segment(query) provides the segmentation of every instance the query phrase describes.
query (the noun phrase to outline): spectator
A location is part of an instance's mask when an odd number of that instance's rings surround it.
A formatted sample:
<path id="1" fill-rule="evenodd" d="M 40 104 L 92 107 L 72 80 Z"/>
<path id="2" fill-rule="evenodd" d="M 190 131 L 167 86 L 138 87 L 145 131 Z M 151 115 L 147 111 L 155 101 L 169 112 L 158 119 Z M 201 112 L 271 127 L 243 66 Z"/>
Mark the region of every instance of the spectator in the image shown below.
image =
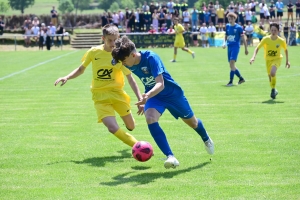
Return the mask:
<path id="1" fill-rule="evenodd" d="M 271 0 L 271 2 L 269 8 L 270 15 L 270 19 L 274 19 L 273 18 L 275 19 L 275 9 L 276 7 L 273 0 Z"/>
<path id="2" fill-rule="evenodd" d="M 286 43 L 288 44 L 289 31 L 288 22 L 285 22 L 284 25 L 283 29 L 283 33 L 285 38 Z"/>
<path id="3" fill-rule="evenodd" d="M 125 10 L 125 27 L 127 28 L 126 31 L 127 33 L 128 29 L 127 31 L 128 28 L 128 25 L 129 21 L 130 13 L 127 7 Z"/>
<path id="4" fill-rule="evenodd" d="M 114 11 L 112 16 L 113 24 L 117 27 L 119 27 L 119 23 L 120 17 L 119 19 L 119 14 L 115 12 Z"/>
<path id="5" fill-rule="evenodd" d="M 50 28 L 51 42 L 51 46 L 55 45 L 54 44 L 54 37 L 56 36 L 54 36 L 56 33 L 56 27 L 51 21 L 50 23 Z"/>
<path id="6" fill-rule="evenodd" d="M 160 33 L 162 34 L 166 34 L 167 32 L 167 30 L 166 23 L 162 24 L 162 27 L 160 29 Z"/>
<path id="7" fill-rule="evenodd" d="M 252 13 L 248 7 L 245 12 L 245 17 L 246 25 L 250 24 L 248 23 L 251 22 L 252 17 Z"/>
<path id="8" fill-rule="evenodd" d="M 279 20 L 279 24 L 282 20 L 283 14 L 283 10 L 284 6 L 283 2 L 280 1 L 282 0 L 278 0 L 275 5 L 277 10 L 277 20 Z"/>
<path id="9" fill-rule="evenodd" d="M 198 27 L 198 13 L 199 13 L 195 6 L 194 6 L 193 10 L 191 12 L 192 29 L 192 32 L 196 31 Z"/>
<path id="10" fill-rule="evenodd" d="M 35 25 L 38 27 L 40 27 L 40 23 L 37 17 L 34 17 L 33 21 L 32 19 L 32 23 L 33 27 Z"/>
<path id="11" fill-rule="evenodd" d="M 150 28 L 151 29 L 147 32 L 150 34 L 156 34 L 157 32 L 153 25 L 151 25 Z"/>
<path id="12" fill-rule="evenodd" d="M 172 21 L 173 15 L 172 13 L 168 12 L 166 16 L 166 26 L 169 27 L 172 25 Z"/>
<path id="13" fill-rule="evenodd" d="M 174 4 L 173 0 L 170 0 L 167 4 L 168 13 L 169 11 L 172 15 L 174 13 L 174 9 L 175 3 Z"/>
<path id="14" fill-rule="evenodd" d="M 47 27 L 46 28 L 44 22 L 43 24 L 42 22 L 41 27 L 39 31 L 39 50 L 43 50 L 43 47 L 46 41 L 46 37 Z"/>
<path id="15" fill-rule="evenodd" d="M 30 27 L 26 27 L 24 28 L 25 32 L 24 37 L 25 47 L 29 47 L 31 44 L 31 36 L 32 34 L 31 25 L 28 26 Z"/>
<path id="16" fill-rule="evenodd" d="M 107 15 L 108 23 L 111 24 L 113 23 L 113 20 L 111 12 L 108 12 Z"/>
<path id="17" fill-rule="evenodd" d="M 51 17 L 51 21 L 54 26 L 57 26 L 58 20 L 58 13 L 55 9 L 55 6 L 53 6 L 51 12 L 50 10 Z"/>
<path id="18" fill-rule="evenodd" d="M 134 29 L 134 31 L 140 31 L 141 30 L 140 23 L 140 17 L 139 19 L 140 15 L 140 10 L 138 7 L 135 12 L 135 25 L 136 25 Z"/>
<path id="19" fill-rule="evenodd" d="M 172 25 L 168 27 L 170 28 L 167 30 L 167 34 L 175 34 L 175 31 Z"/>
<path id="20" fill-rule="evenodd" d="M 299 0 L 295 3 L 296 9 L 296 25 L 299 25 L 300 23 L 300 0 Z"/>
<path id="21" fill-rule="evenodd" d="M 175 4 L 174 5 L 174 15 L 175 17 L 179 17 L 180 12 L 181 8 L 181 4 L 177 1 L 179 0 L 176 0 Z"/>
<path id="22" fill-rule="evenodd" d="M 207 35 L 208 29 L 207 31 L 206 23 L 203 23 L 201 29 L 200 27 L 200 32 L 199 30 L 200 34 L 202 43 L 202 47 L 205 48 L 207 45 Z"/>
<path id="23" fill-rule="evenodd" d="M 163 9 L 160 9 L 160 12 L 158 16 L 159 16 L 158 20 L 159 24 L 159 28 L 160 28 L 163 26 L 161 25 L 165 23 L 165 12 L 164 14 Z"/>
<path id="24" fill-rule="evenodd" d="M 119 19 L 119 24 L 122 30 L 123 30 L 124 26 L 125 17 L 123 12 L 120 10 L 118 11 Z"/>
<path id="25" fill-rule="evenodd" d="M 181 4 L 181 8 L 182 14 L 183 12 L 188 10 L 188 5 L 185 0 L 183 0 Z M 183 15 L 183 17 L 184 17 L 184 16 Z"/>
<path id="26" fill-rule="evenodd" d="M 293 23 L 293 10 L 294 6 L 292 2 L 292 0 L 289 0 L 289 3 L 287 5 L 287 10 L 288 14 L 287 18 L 288 16 L 287 20 L 288 22 L 291 17 Z"/>
<path id="27" fill-rule="evenodd" d="M 40 29 L 37 25 L 38 24 L 33 24 L 33 27 L 31 29 L 33 36 L 34 34 L 33 38 L 36 44 L 38 43 L 39 36 L 38 38 Z"/>
<path id="28" fill-rule="evenodd" d="M 185 12 L 184 10 L 182 14 L 183 18 L 183 23 L 185 24 L 189 24 L 190 22 L 190 15 L 187 8 L 186 10 L 185 8 Z"/>
<path id="29" fill-rule="evenodd" d="M 209 43 L 209 46 L 216 46 L 215 43 L 216 28 L 213 23 L 214 22 L 210 22 L 208 29 L 207 27 L 207 32 L 211 41 L 211 43 Z M 213 45 L 210 45 L 211 44 Z"/>
<path id="30" fill-rule="evenodd" d="M 144 5 L 142 6 L 142 10 L 144 13 L 148 11 L 149 11 L 149 6 L 148 6 L 146 1 L 144 1 Z"/>
<path id="31" fill-rule="evenodd" d="M 152 15 L 152 25 L 155 30 L 158 31 L 158 20 L 159 14 L 158 14 L 156 9 L 155 9 L 153 14 Z"/>
<path id="32" fill-rule="evenodd" d="M 149 8 L 149 9 L 151 13 L 152 15 L 156 9 L 156 5 L 155 7 L 154 2 L 151 2 Z"/>
<path id="33" fill-rule="evenodd" d="M 290 27 L 290 31 L 289 44 L 291 46 L 297 46 L 296 39 L 296 28 L 294 24 L 294 22 L 292 22 Z"/>
<path id="34" fill-rule="evenodd" d="M 62 24 L 61 22 L 57 28 L 56 34 L 57 34 L 61 35 L 56 37 L 57 39 L 57 45 L 59 46 L 63 44 L 63 41 L 65 30 Z"/>
<path id="35" fill-rule="evenodd" d="M 200 33 L 196 32 L 194 32 L 191 34 L 192 42 L 193 40 L 193 45 L 194 47 L 198 47 L 199 46 L 198 41 L 198 34 Z"/>
<path id="36" fill-rule="evenodd" d="M 146 32 L 150 30 L 150 26 L 152 23 L 152 15 L 150 11 L 149 12 L 149 8 L 144 14 L 144 20 L 146 27 Z"/>
<path id="37" fill-rule="evenodd" d="M 253 33 L 254 29 L 251 23 L 251 21 L 248 21 L 248 23 L 246 27 L 245 28 L 245 32 L 247 39 L 247 43 L 249 47 L 251 43 L 252 47 L 253 45 Z"/>
<path id="38" fill-rule="evenodd" d="M 216 12 L 218 20 L 218 31 L 223 31 L 224 23 L 224 10 L 222 6 L 223 5 L 220 5 Z"/>
<path id="39" fill-rule="evenodd" d="M 5 24 L 3 21 L 1 15 L 0 17 L 0 35 L 3 35 Z"/>
<path id="40" fill-rule="evenodd" d="M 256 15 L 256 5 L 259 3 L 254 1 L 255 0 L 251 0 L 250 7 L 251 5 L 251 11 L 253 14 L 253 11 Z"/>
<path id="41" fill-rule="evenodd" d="M 25 28 L 29 28 L 30 25 L 31 27 L 32 23 L 30 17 L 27 17 L 24 21 L 23 26 L 24 30 Z"/>
<path id="42" fill-rule="evenodd" d="M 51 37 L 52 35 L 50 26 L 47 26 L 45 33 L 45 38 L 44 36 L 45 39 L 45 43 L 48 51 L 49 50 L 50 50 L 52 45 L 51 44 L 52 42 Z"/>
<path id="43" fill-rule="evenodd" d="M 264 13 L 266 22 L 269 23 L 270 15 L 269 9 L 266 4 L 263 9 L 264 9 Z"/>
<path id="44" fill-rule="evenodd" d="M 135 22 L 136 20 L 135 11 L 132 9 L 131 13 L 129 15 L 129 19 L 127 27 L 128 31 L 131 32 L 136 30 L 136 22 Z"/>
<path id="45" fill-rule="evenodd" d="M 107 24 L 108 24 L 107 14 L 108 13 L 104 12 L 101 17 L 101 26 L 103 27 Z"/>
<path id="46" fill-rule="evenodd" d="M 206 11 L 204 14 L 204 23 L 209 24 L 210 20 L 210 12 Z"/>

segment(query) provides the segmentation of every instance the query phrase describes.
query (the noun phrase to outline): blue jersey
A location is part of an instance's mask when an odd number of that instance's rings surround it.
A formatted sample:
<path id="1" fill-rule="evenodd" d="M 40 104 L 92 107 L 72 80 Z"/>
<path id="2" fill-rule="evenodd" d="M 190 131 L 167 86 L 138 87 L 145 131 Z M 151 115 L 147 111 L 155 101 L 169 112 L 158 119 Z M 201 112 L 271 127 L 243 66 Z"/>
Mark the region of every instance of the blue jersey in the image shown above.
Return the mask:
<path id="1" fill-rule="evenodd" d="M 140 51 L 141 57 L 140 63 L 131 67 L 129 67 L 125 66 L 134 73 L 142 82 L 145 88 L 145 93 L 152 89 L 155 85 L 156 84 L 155 79 L 158 75 L 162 74 L 162 75 L 164 79 L 164 84 L 165 86 L 163 90 L 157 95 L 155 96 L 168 96 L 174 89 L 174 87 L 180 88 L 180 86 L 173 79 L 166 69 L 164 65 L 159 56 L 155 53 L 151 51 Z"/>
<path id="2" fill-rule="evenodd" d="M 166 69 L 159 56 L 151 51 L 140 51 L 141 57 L 140 63 L 131 67 L 126 67 L 134 73 L 141 80 L 145 87 L 145 93 L 152 89 L 156 85 L 155 78 L 161 74 L 164 80 L 164 89 L 152 98 L 148 99 L 145 105 L 144 111 L 150 108 L 155 108 L 159 113 L 163 114 L 167 108 L 170 112 L 176 119 L 181 118 L 187 119 L 191 118 L 194 114 L 190 106 L 188 101 L 184 95 L 184 93 L 180 86 L 173 79 Z"/>
<path id="3" fill-rule="evenodd" d="M 241 26 L 237 24 L 233 25 L 233 26 L 229 24 L 227 24 L 226 27 L 227 44 L 229 46 L 240 46 L 240 41 L 242 33 L 243 35 L 243 30 Z"/>

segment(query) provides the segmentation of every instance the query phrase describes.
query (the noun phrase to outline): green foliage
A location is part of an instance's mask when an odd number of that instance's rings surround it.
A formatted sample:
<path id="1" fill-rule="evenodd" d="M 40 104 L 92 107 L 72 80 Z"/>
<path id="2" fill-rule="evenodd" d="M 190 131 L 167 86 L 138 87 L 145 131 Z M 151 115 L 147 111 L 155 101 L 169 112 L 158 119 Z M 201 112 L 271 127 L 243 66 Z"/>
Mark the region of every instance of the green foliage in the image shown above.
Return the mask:
<path id="1" fill-rule="evenodd" d="M 74 6 L 72 2 L 69 0 L 60 0 L 59 3 L 59 8 L 58 6 L 59 11 L 63 14 L 72 12 L 74 10 Z"/>
<path id="2" fill-rule="evenodd" d="M 30 6 L 34 5 L 35 0 L 8 0 L 9 4 L 10 5 L 12 9 L 19 10 L 20 10 L 23 15 L 24 11 L 24 10 Z"/>
<path id="3" fill-rule="evenodd" d="M 0 2 L 0 12 L 3 12 L 4 13 L 8 11 L 10 7 L 8 3 L 2 2 Z"/>
<path id="4" fill-rule="evenodd" d="M 89 8 L 89 6 L 91 2 L 91 0 L 72 0 L 72 2 L 75 8 L 76 9 L 80 10 L 82 12 L 84 10 L 88 10 Z"/>
<path id="5" fill-rule="evenodd" d="M 133 0 L 122 0 L 121 3 L 122 8 L 126 8 L 133 9 L 135 8 L 135 4 Z"/>
<path id="6" fill-rule="evenodd" d="M 116 2 L 115 2 L 110 6 L 109 10 L 113 12 L 117 12 L 119 9 L 119 4 Z"/>

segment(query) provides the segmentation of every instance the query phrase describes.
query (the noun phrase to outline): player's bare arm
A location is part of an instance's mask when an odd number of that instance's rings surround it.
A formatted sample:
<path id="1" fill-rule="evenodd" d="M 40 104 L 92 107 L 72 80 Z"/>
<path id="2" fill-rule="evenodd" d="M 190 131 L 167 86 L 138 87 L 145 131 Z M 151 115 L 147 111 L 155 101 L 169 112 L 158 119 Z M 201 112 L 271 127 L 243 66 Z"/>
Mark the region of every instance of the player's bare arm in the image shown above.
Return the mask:
<path id="1" fill-rule="evenodd" d="M 81 66 L 72 71 L 71 73 L 64 77 L 61 77 L 56 80 L 54 84 L 56 86 L 59 82 L 63 82 L 61 84 L 62 87 L 69 79 L 73 79 L 79 76 L 84 73 L 85 69 L 85 67 L 81 65 Z"/>
<path id="2" fill-rule="evenodd" d="M 255 58 L 257 54 L 259 49 L 256 47 L 253 55 L 251 59 L 250 60 L 250 64 L 252 64 L 255 60 Z"/>
<path id="3" fill-rule="evenodd" d="M 226 47 L 227 37 L 225 34 L 225 36 L 222 47 L 223 47 L 224 50 Z"/>
<path id="4" fill-rule="evenodd" d="M 245 47 L 245 55 L 249 55 L 247 54 L 249 53 L 247 47 L 246 37 L 243 33 L 242 35 L 243 43 Z"/>
<path id="5" fill-rule="evenodd" d="M 286 60 L 286 68 L 290 68 L 290 63 L 288 57 L 288 51 L 286 48 L 285 52 Z"/>
<path id="6" fill-rule="evenodd" d="M 143 99 L 141 98 L 143 98 L 141 94 L 138 86 L 135 80 L 132 75 L 133 74 L 129 74 L 125 77 L 127 77 L 129 85 L 130 85 L 138 100 L 139 101 Z M 144 111 L 144 107 L 145 106 L 141 105 L 136 106 L 138 107 L 138 111 L 137 114 L 139 115 L 143 115 Z"/>

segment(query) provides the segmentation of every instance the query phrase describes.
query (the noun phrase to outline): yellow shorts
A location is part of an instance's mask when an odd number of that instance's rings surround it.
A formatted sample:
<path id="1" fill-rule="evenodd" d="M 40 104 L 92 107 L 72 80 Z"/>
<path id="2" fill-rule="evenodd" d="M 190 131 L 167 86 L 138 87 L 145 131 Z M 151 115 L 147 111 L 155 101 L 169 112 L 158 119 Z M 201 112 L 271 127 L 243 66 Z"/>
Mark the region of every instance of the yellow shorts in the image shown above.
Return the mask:
<path id="1" fill-rule="evenodd" d="M 271 60 L 266 60 L 266 66 L 268 75 L 269 74 L 271 73 L 272 66 L 274 66 L 278 69 L 280 67 L 282 58 L 279 58 Z"/>
<path id="2" fill-rule="evenodd" d="M 179 40 L 175 40 L 174 45 L 174 47 L 181 48 L 185 47 L 185 43 L 184 40 L 178 39 Z"/>
<path id="3" fill-rule="evenodd" d="M 130 97 L 125 91 L 121 90 L 112 90 L 114 91 L 109 90 L 111 91 L 92 92 L 92 98 L 94 102 L 94 106 L 96 110 L 98 118 L 98 123 L 101 123 L 103 118 L 110 116 L 115 116 L 115 111 L 121 116 L 125 116 L 131 113 L 130 101 Z"/>

